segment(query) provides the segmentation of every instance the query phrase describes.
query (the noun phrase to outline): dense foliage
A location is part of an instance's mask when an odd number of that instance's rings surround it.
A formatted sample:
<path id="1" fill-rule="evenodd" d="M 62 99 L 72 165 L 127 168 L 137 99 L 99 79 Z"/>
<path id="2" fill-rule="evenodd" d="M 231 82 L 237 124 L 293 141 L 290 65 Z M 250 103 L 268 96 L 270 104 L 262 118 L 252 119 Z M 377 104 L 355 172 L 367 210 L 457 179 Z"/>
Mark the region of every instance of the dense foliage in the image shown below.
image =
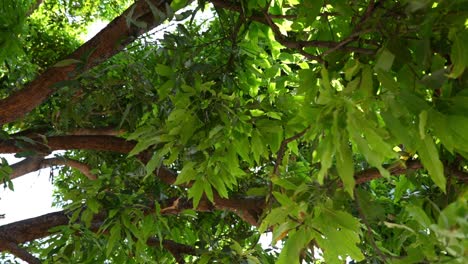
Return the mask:
<path id="1" fill-rule="evenodd" d="M 465 263 L 468 259 L 467 187 L 468 175 L 468 68 L 468 0 L 332 0 L 244 0 L 156 1 L 138 1 L 130 7 L 128 1 L 32 1 L 3 1 L 0 10 L 0 89 L 3 128 L 0 151 L 26 157 L 22 164 L 2 164 L 0 177 L 6 184 L 26 171 L 63 164 L 54 180 L 56 204 L 65 211 L 0 227 L 0 249 L 33 263 L 264 263 Z M 111 19 L 122 13 L 123 24 L 114 21 L 102 31 L 128 32 L 129 40 L 120 38 L 109 46 L 101 35 L 82 45 L 81 32 L 94 21 Z M 17 93 L 25 93 L 18 102 L 33 104 L 35 81 L 49 84 L 43 98 L 23 114 L 7 110 Z M 258 241 L 263 233 L 272 233 L 272 244 L 281 243 L 280 249 L 262 248 Z M 55 158 L 43 158 L 53 150 L 67 150 Z M 161 28 L 173 26 L 161 36 Z"/>

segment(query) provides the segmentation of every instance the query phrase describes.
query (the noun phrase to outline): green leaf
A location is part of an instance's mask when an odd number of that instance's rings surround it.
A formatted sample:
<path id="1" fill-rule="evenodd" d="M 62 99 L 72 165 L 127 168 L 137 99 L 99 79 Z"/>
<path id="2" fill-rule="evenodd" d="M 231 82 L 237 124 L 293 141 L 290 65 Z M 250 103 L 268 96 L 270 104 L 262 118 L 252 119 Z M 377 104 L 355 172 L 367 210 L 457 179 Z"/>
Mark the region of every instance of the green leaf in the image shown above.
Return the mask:
<path id="1" fill-rule="evenodd" d="M 251 141 L 252 147 L 252 151 L 253 157 L 257 164 L 260 164 L 260 158 L 263 154 L 265 151 L 265 147 L 263 142 L 262 141 L 262 137 L 260 133 L 256 128 L 252 133 L 252 137 Z"/>
<path id="2" fill-rule="evenodd" d="M 295 190 L 299 187 L 297 186 L 288 180 L 280 177 L 274 177 L 273 176 L 272 181 L 275 185 L 281 186 L 281 187 L 286 189 L 287 190 Z"/>
<path id="3" fill-rule="evenodd" d="M 87 205 L 90 210 L 95 214 L 97 214 L 98 213 L 100 208 L 100 204 L 97 199 L 93 198 L 91 198 L 87 200 Z"/>
<path id="4" fill-rule="evenodd" d="M 418 153 L 421 158 L 422 165 L 428 170 L 430 176 L 436 185 L 444 191 L 445 193 L 446 189 L 446 179 L 444 174 L 443 165 L 439 158 L 439 155 L 432 137 L 426 136 L 421 142 L 418 148 Z"/>
<path id="5" fill-rule="evenodd" d="M 347 143 L 348 142 L 341 139 L 337 146 L 338 146 L 336 153 L 336 164 L 338 173 L 343 183 L 345 190 L 349 193 L 352 198 L 355 185 L 354 172 L 354 164 L 352 154 L 350 147 Z"/>
<path id="6" fill-rule="evenodd" d="M 110 233 L 109 239 L 106 245 L 106 256 L 110 256 L 117 242 L 121 240 L 121 228 L 120 224 L 115 224 L 111 229 L 109 233 Z"/>
<path id="7" fill-rule="evenodd" d="M 188 192 L 188 196 L 189 198 L 193 198 L 193 209 L 195 209 L 197 208 L 205 189 L 205 184 L 203 179 L 197 179 L 189 190 Z"/>
<path id="8" fill-rule="evenodd" d="M 244 136 L 236 139 L 233 141 L 233 145 L 236 151 L 244 161 L 250 163 L 250 155 L 249 157 L 250 144 L 248 138 Z"/>
<path id="9" fill-rule="evenodd" d="M 321 232 L 320 236 L 314 236 L 319 246 L 324 252 L 324 258 L 327 263 L 342 263 L 342 260 L 347 256 L 356 261 L 364 260 L 365 258 L 360 249 L 357 245 L 361 242 L 359 238 L 361 231 L 359 222 L 346 212 L 335 212 L 323 210 L 321 214 L 312 221 L 313 226 Z"/>
<path id="10" fill-rule="evenodd" d="M 173 68 L 170 67 L 166 65 L 162 64 L 157 64 L 155 69 L 157 74 L 158 74 L 165 77 L 171 77 L 174 73 Z"/>
<path id="11" fill-rule="evenodd" d="M 184 7 L 188 4 L 189 1 L 187 0 L 173 0 L 170 5 L 173 10 L 176 11 Z"/>
<path id="12" fill-rule="evenodd" d="M 146 171 L 146 176 L 144 177 L 147 177 L 153 173 L 155 169 L 161 165 L 162 161 L 162 160 L 158 152 L 154 152 L 152 156 L 148 163 L 147 163 L 145 167 Z"/>
<path id="13" fill-rule="evenodd" d="M 424 139 L 426 135 L 426 126 L 428 114 L 429 113 L 425 110 L 419 114 L 419 131 L 421 139 Z"/>
<path id="14" fill-rule="evenodd" d="M 207 181 L 204 181 L 204 192 L 209 201 L 213 203 L 214 201 L 213 193 L 211 184 Z"/>
<path id="15" fill-rule="evenodd" d="M 294 232 L 290 232 L 287 240 L 276 262 L 278 264 L 291 264 L 291 262 L 295 263 L 299 263 L 299 257 L 302 250 L 310 241 L 313 237 L 312 232 L 308 230 L 304 230 L 304 227 Z"/>
<path id="16" fill-rule="evenodd" d="M 361 82 L 360 83 L 360 88 L 366 98 L 373 95 L 373 73 L 370 67 L 369 66 L 365 66 L 362 70 Z"/>
<path id="17" fill-rule="evenodd" d="M 388 71 L 390 70 L 393 64 L 395 57 L 389 50 L 385 49 L 383 49 L 377 59 L 376 65 L 375 66 L 375 70 L 379 70 Z"/>
<path id="18" fill-rule="evenodd" d="M 64 67 L 75 64 L 83 63 L 82 61 L 75 59 L 64 59 L 66 60 L 62 60 L 54 64 L 53 67 Z"/>
<path id="19" fill-rule="evenodd" d="M 376 69 L 377 77 L 383 87 L 384 88 L 389 90 L 395 93 L 398 93 L 398 89 L 399 85 L 394 79 L 391 75 L 390 73 L 386 72 L 381 69 Z"/>
<path id="20" fill-rule="evenodd" d="M 273 192 L 272 194 L 276 199 L 282 206 L 289 207 L 289 206 L 294 207 L 295 203 L 293 200 L 292 200 L 286 195 L 279 192 Z"/>
<path id="21" fill-rule="evenodd" d="M 457 78 L 461 76 L 465 70 L 468 65 L 468 56 L 466 52 L 466 44 L 468 40 L 468 34 L 465 32 L 459 32 L 461 33 L 453 34 L 454 38 L 450 56 L 453 66 L 450 74 L 449 75 L 450 78 Z"/>
<path id="22" fill-rule="evenodd" d="M 318 155 L 320 156 L 320 170 L 318 173 L 317 178 L 319 183 L 323 185 L 325 175 L 327 174 L 329 168 L 332 166 L 333 156 L 335 153 L 335 146 L 332 139 L 330 135 L 323 137 L 320 147 L 318 151 Z"/>
<path id="23" fill-rule="evenodd" d="M 405 206 L 405 210 L 409 215 L 411 217 L 419 223 L 425 228 L 429 228 L 429 226 L 433 223 L 421 207 L 419 207 L 413 204 L 412 204 Z"/>
<path id="24" fill-rule="evenodd" d="M 197 175 L 197 173 L 194 168 L 194 167 L 196 164 L 195 162 L 191 162 L 191 161 L 185 163 L 181 171 L 178 175 L 175 183 L 173 184 L 178 185 L 184 183 L 189 182 L 195 179 Z"/>

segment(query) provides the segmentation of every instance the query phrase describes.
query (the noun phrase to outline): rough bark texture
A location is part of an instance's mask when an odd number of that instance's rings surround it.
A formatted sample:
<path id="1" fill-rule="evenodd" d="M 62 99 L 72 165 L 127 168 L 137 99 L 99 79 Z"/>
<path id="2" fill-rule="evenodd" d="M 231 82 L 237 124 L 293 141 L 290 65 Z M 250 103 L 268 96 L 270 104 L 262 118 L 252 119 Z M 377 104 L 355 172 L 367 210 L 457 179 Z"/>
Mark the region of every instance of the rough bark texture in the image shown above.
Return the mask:
<path id="1" fill-rule="evenodd" d="M 74 64 L 63 67 L 53 67 L 48 69 L 42 74 L 24 88 L 4 99 L 0 100 L 0 125 L 6 124 L 24 116 L 48 98 L 56 90 L 53 86 L 59 82 L 73 79 L 79 69 L 86 70 L 106 60 L 122 50 L 123 48 L 134 40 L 140 35 L 157 26 L 160 21 L 156 21 L 150 9 L 146 0 L 139 0 L 122 14 L 111 22 L 93 38 L 87 42 L 65 59 L 73 59 L 82 61 L 82 65 Z M 134 20 L 146 23 L 147 28 L 140 28 L 134 25 L 127 25 L 127 17 L 131 14 Z M 151 0 L 152 3 L 159 8 L 162 12 L 166 13 L 166 4 L 172 2 L 169 0 L 161 1 Z"/>
<path id="2" fill-rule="evenodd" d="M 67 166 L 78 170 L 84 174 L 88 179 L 93 180 L 97 179 L 95 175 L 91 173 L 91 170 L 88 165 L 80 162 L 62 157 L 58 158 L 51 158 L 45 159 L 40 156 L 36 156 L 27 158 L 10 166 L 13 172 L 10 175 L 10 180 L 20 177 L 28 173 L 36 171 L 45 168 L 55 166 Z"/>

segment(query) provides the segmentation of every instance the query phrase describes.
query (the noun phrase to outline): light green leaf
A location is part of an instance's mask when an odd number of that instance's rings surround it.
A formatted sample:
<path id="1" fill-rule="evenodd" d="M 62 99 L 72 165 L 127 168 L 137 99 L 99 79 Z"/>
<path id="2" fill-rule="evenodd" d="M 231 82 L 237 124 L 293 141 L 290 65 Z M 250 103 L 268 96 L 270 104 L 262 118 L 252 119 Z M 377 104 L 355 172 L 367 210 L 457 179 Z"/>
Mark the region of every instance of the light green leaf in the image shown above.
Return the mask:
<path id="1" fill-rule="evenodd" d="M 405 211 L 415 220 L 419 223 L 425 228 L 429 228 L 432 223 L 431 219 L 429 218 L 422 208 L 417 206 L 413 204 L 410 204 L 405 207 Z"/>
<path id="2" fill-rule="evenodd" d="M 234 139 L 232 143 L 236 151 L 244 161 L 250 163 L 250 155 L 249 157 L 250 144 L 248 138 L 245 136 L 244 136 Z"/>
<path id="3" fill-rule="evenodd" d="M 203 179 L 200 179 L 196 180 L 188 192 L 188 197 L 193 199 L 193 208 L 196 209 L 204 192 L 205 184 Z"/>
<path id="4" fill-rule="evenodd" d="M 75 64 L 83 63 L 82 61 L 75 59 L 64 59 L 66 60 L 62 60 L 54 64 L 53 67 L 64 67 Z"/>
<path id="5" fill-rule="evenodd" d="M 385 49 L 383 49 L 377 59 L 376 65 L 375 66 L 375 70 L 379 70 L 388 71 L 390 70 L 393 64 L 393 62 L 395 58 L 394 54 L 392 54 L 389 50 Z"/>
<path id="6" fill-rule="evenodd" d="M 145 167 L 146 171 L 146 176 L 144 177 L 147 177 L 153 173 L 155 169 L 161 165 L 162 160 L 158 152 L 154 152 L 152 156 L 148 163 L 147 163 Z"/>
<path id="7" fill-rule="evenodd" d="M 279 120 L 281 120 L 281 113 L 275 112 L 267 112 L 266 115 L 271 118 Z"/>
<path id="8" fill-rule="evenodd" d="M 432 137 L 426 136 L 421 142 L 418 149 L 418 153 L 420 157 L 424 167 L 428 170 L 429 174 L 436 185 L 441 188 L 445 193 L 446 189 L 446 179 L 444 173 L 443 165 L 439 158 L 439 155 Z"/>
<path id="9" fill-rule="evenodd" d="M 355 186 L 354 171 L 354 164 L 352 154 L 350 147 L 347 143 L 348 142 L 341 139 L 337 146 L 338 146 L 336 154 L 336 164 L 338 173 L 343 183 L 345 190 L 349 193 L 352 198 L 353 196 L 353 191 Z"/>
<path id="10" fill-rule="evenodd" d="M 89 198 L 86 203 L 89 209 L 95 214 L 97 214 L 98 213 L 100 208 L 100 204 L 97 199 L 93 198 Z"/>
<path id="11" fill-rule="evenodd" d="M 294 206 L 295 204 L 296 203 L 292 200 L 286 195 L 279 192 L 273 192 L 272 194 L 281 205 L 284 206 L 288 207 L 289 206 Z"/>
<path id="12" fill-rule="evenodd" d="M 429 113 L 425 110 L 419 114 L 419 131 L 421 139 L 424 139 L 426 135 L 426 126 L 428 114 Z"/>
<path id="13" fill-rule="evenodd" d="M 189 1 L 187 0 L 173 0 L 170 5 L 173 10 L 176 11 L 184 7 L 188 4 Z"/>
<path id="14" fill-rule="evenodd" d="M 207 181 L 204 181 L 204 191 L 209 201 L 213 203 L 214 201 L 213 193 L 211 184 Z"/>
<path id="15" fill-rule="evenodd" d="M 173 184 L 178 185 L 184 183 L 189 182 L 195 179 L 197 174 L 198 173 L 194 170 L 194 166 L 197 164 L 194 162 L 186 162 L 183 167 L 181 171 L 177 177 L 176 182 Z"/>
<path id="16" fill-rule="evenodd" d="M 251 110 L 250 111 L 250 112 L 253 117 L 257 117 L 262 116 L 266 113 L 265 112 L 259 109 L 253 109 Z"/>
<path id="17" fill-rule="evenodd" d="M 115 224 L 111 229 L 109 233 L 110 233 L 109 239 L 106 245 L 106 256 L 110 256 L 111 253 L 118 241 L 120 241 L 121 237 L 121 228 L 120 224 Z"/>
<path id="18" fill-rule="evenodd" d="M 156 69 L 155 67 L 156 73 L 157 73 L 162 76 L 167 77 L 171 77 L 173 74 L 174 73 L 172 68 L 166 65 L 162 64 L 157 64 Z"/>
<path id="19" fill-rule="evenodd" d="M 280 254 L 276 263 L 279 264 L 284 264 L 299 263 L 299 257 L 302 250 L 310 241 L 313 237 L 312 232 L 308 230 L 304 230 L 303 228 L 294 232 L 290 232 L 288 238 Z"/>
<path id="20" fill-rule="evenodd" d="M 280 186 L 286 189 L 287 190 L 296 190 L 298 186 L 297 186 L 289 181 L 289 180 L 279 177 L 273 177 L 272 180 L 272 182 L 276 185 Z"/>
<path id="21" fill-rule="evenodd" d="M 262 137 L 258 130 L 256 128 L 252 133 L 252 137 L 251 141 L 252 147 L 252 151 L 253 157 L 257 164 L 260 164 L 260 158 L 263 154 L 265 151 L 265 147 L 263 142 L 262 141 Z"/>
<path id="22" fill-rule="evenodd" d="M 317 176 L 318 182 L 323 185 L 325 175 L 327 174 L 329 168 L 332 166 L 333 156 L 335 153 L 335 146 L 332 141 L 332 139 L 330 135 L 323 137 L 320 148 L 318 152 L 320 156 L 320 164 L 321 166 Z"/>

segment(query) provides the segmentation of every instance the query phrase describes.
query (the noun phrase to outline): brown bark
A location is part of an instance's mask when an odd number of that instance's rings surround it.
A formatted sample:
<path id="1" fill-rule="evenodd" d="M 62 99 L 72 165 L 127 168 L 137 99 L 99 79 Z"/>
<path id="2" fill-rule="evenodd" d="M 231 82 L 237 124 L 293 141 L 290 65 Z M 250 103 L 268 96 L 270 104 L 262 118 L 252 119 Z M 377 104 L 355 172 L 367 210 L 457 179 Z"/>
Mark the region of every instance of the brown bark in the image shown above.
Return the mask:
<path id="1" fill-rule="evenodd" d="M 11 248 L 11 243 L 18 245 L 30 241 L 48 236 L 53 234 L 49 230 L 54 227 L 65 225 L 69 224 L 69 215 L 64 211 L 60 211 L 4 225 L 0 227 L 0 252 L 7 251 Z M 227 199 L 216 197 L 213 205 L 205 197 L 196 209 L 198 211 L 226 210 L 239 214 L 249 214 L 249 211 L 253 211 L 263 210 L 263 199 L 257 198 L 239 198 Z M 161 200 L 161 204 L 167 203 L 172 204 L 168 207 L 161 209 L 160 213 L 164 215 L 177 214 L 187 209 L 193 209 L 192 201 L 184 199 L 178 198 L 167 202 Z M 99 227 L 99 225 L 106 217 L 106 213 L 99 213 L 94 216 L 91 226 Z M 154 213 L 150 209 L 145 214 Z M 147 208 L 155 208 L 153 205 L 148 205 Z"/>
<path id="2" fill-rule="evenodd" d="M 0 153 L 16 153 L 26 150 L 24 149 L 48 153 L 55 150 L 68 150 L 77 149 L 88 150 L 109 151 L 126 154 L 132 150 L 135 145 L 135 141 L 126 141 L 125 139 L 112 136 L 104 136 L 98 135 L 96 136 L 54 136 L 43 138 L 34 138 L 38 143 L 34 145 L 26 144 L 26 148 L 20 148 L 17 143 L 17 140 L 8 140 L 0 141 Z"/>
<path id="3" fill-rule="evenodd" d="M 157 22 L 147 4 L 146 0 L 139 0 L 128 9 L 121 15 L 108 24 L 108 26 L 66 58 L 67 59 L 81 60 L 83 64 L 79 66 L 83 69 L 88 69 L 106 60 L 122 50 L 127 45 L 133 41 L 138 36 L 157 26 Z M 53 67 L 48 69 L 42 74 L 24 88 L 4 99 L 0 100 L 0 125 L 6 124 L 24 116 L 48 98 L 56 89 L 52 86 L 59 82 L 73 79 L 76 73 L 78 64 L 73 64 L 63 67 Z M 132 14 L 133 19 L 147 24 L 147 28 L 140 28 L 133 25 L 127 25 L 127 17 Z M 166 4 L 172 2 L 169 0 L 162 1 L 152 0 L 150 1 L 163 12 L 166 13 Z"/>
<path id="4" fill-rule="evenodd" d="M 177 262 L 177 263 L 181 264 L 185 263 L 185 261 L 183 257 L 183 255 L 197 255 L 196 251 L 193 247 L 175 242 L 171 240 L 165 240 L 161 242 L 161 241 L 155 238 L 151 238 L 146 242 L 150 246 L 157 247 L 161 246 L 161 245 L 173 255 Z"/>
<path id="5" fill-rule="evenodd" d="M 11 253 L 17 257 L 30 264 L 41 264 L 41 261 L 35 257 L 23 248 L 12 242 L 6 241 L 4 242 L 0 241 L 1 244 L 5 247 L 5 251 L 7 251 Z"/>
<path id="6" fill-rule="evenodd" d="M 85 175 L 88 179 L 93 180 L 97 179 L 95 175 L 91 173 L 91 170 L 88 165 L 78 161 L 69 159 L 63 157 L 57 158 L 51 158 L 45 159 L 39 156 L 35 156 L 23 160 L 10 166 L 13 171 L 10 175 L 10 180 L 17 178 L 26 174 L 32 172 L 45 168 L 55 166 L 67 166 L 78 170 Z"/>
<path id="7" fill-rule="evenodd" d="M 42 138 L 35 138 L 38 143 L 34 145 L 29 144 L 26 148 L 20 148 L 15 140 L 8 140 L 0 141 L 0 153 L 17 153 L 26 150 L 33 150 L 43 154 L 47 154 L 55 150 L 70 150 L 74 149 L 85 150 L 110 151 L 125 154 L 129 153 L 135 146 L 136 142 L 132 141 L 128 141 L 122 138 L 111 136 L 105 136 L 100 135 L 96 136 L 54 136 Z M 176 179 L 176 175 L 168 169 L 164 167 L 160 167 L 155 172 L 161 180 L 167 184 L 173 184 Z M 151 153 L 145 152 L 137 157 L 144 163 L 148 162 Z"/>

